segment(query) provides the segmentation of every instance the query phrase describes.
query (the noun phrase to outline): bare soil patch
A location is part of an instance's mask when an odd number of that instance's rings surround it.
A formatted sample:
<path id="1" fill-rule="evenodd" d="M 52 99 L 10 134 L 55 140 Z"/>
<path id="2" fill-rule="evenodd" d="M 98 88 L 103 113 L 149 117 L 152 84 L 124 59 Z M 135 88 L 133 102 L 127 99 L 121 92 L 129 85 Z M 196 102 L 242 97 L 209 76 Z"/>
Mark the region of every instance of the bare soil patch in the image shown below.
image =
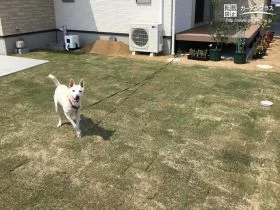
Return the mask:
<path id="1" fill-rule="evenodd" d="M 129 46 L 126 44 L 120 41 L 99 40 L 98 40 L 97 41 L 89 45 L 82 49 L 85 52 L 100 54 L 119 55 L 123 55 L 123 56 L 131 54 L 131 53 L 129 50 Z"/>
<path id="2" fill-rule="evenodd" d="M 203 61 L 189 60 L 186 56 L 177 58 L 177 64 L 190 65 L 204 65 L 210 67 L 217 67 L 235 69 L 240 69 L 254 71 L 280 72 L 280 63 L 278 59 L 280 58 L 280 38 L 276 38 L 275 37 L 267 51 L 267 55 L 262 58 L 263 59 L 251 60 L 245 64 L 236 64 L 231 60 L 224 60 L 216 62 L 212 61 Z M 168 62 L 170 58 L 174 57 L 170 55 L 163 55 L 155 56 L 151 57 L 147 55 L 139 54 L 135 56 L 130 54 L 132 53 L 129 50 L 129 46 L 121 41 L 116 42 L 105 40 L 99 40 L 94 43 L 84 48 L 84 51 L 87 52 L 101 54 L 106 54 L 122 56 L 130 57 L 130 58 L 143 60 Z M 259 65 L 269 65 L 273 67 L 270 69 L 263 69 L 256 67 Z"/>
<path id="3" fill-rule="evenodd" d="M 204 65 L 210 67 L 217 67 L 233 69 L 240 69 L 252 71 L 261 71 L 276 72 L 280 72 L 280 64 L 279 60 L 280 56 L 280 38 L 275 38 L 270 45 L 270 46 L 267 51 L 267 55 L 262 58 L 263 59 L 251 60 L 245 64 L 235 64 L 233 61 L 229 60 L 224 60 L 216 62 L 214 61 L 203 61 L 189 60 L 186 56 L 182 57 L 179 57 L 177 62 L 178 64 L 189 65 Z M 136 56 L 130 56 L 138 59 L 164 61 L 168 61 L 169 58 L 172 58 L 172 56 L 157 56 L 151 57 L 142 55 L 138 55 Z M 269 65 L 273 67 L 270 69 L 263 69 L 256 67 L 259 65 Z"/>

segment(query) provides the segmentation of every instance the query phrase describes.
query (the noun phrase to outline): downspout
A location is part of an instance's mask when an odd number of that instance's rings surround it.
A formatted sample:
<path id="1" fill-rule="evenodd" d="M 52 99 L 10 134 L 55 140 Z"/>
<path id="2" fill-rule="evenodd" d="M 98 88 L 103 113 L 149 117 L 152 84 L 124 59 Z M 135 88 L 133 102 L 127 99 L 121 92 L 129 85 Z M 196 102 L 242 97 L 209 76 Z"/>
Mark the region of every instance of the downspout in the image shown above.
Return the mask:
<path id="1" fill-rule="evenodd" d="M 176 8 L 176 0 L 172 0 L 172 32 L 171 30 L 172 36 L 171 51 L 171 55 L 175 55 L 175 20 L 176 14 L 175 16 Z"/>
<path id="2" fill-rule="evenodd" d="M 163 2 L 165 0 L 160 0 L 159 5 L 159 15 L 160 13 L 159 18 L 159 24 L 163 24 L 163 11 L 164 13 L 163 9 L 164 11 Z"/>

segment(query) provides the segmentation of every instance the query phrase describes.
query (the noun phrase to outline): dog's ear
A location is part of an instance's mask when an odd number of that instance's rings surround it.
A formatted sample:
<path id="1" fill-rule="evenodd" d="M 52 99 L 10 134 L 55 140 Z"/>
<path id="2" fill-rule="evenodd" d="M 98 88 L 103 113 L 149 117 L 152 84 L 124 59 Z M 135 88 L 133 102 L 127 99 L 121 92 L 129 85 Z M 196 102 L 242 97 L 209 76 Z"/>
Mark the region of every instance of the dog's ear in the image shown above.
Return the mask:
<path id="1" fill-rule="evenodd" d="M 74 86 L 75 84 L 74 80 L 72 79 L 70 79 L 69 84 L 69 86 L 70 88 Z"/>
<path id="2" fill-rule="evenodd" d="M 84 88 L 84 81 L 85 80 L 81 79 L 79 84 L 80 84 L 81 87 Z"/>

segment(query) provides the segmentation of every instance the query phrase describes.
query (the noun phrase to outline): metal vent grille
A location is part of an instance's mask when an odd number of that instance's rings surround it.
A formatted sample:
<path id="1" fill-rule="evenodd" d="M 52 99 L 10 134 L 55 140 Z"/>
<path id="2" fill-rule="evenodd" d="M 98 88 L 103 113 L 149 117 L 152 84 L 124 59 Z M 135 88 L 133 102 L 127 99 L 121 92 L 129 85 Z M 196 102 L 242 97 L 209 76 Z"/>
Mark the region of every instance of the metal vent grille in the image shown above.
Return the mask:
<path id="1" fill-rule="evenodd" d="M 136 0 L 136 3 L 139 4 L 151 4 L 151 0 Z"/>
<path id="2" fill-rule="evenodd" d="M 148 33 L 145 29 L 139 28 L 135 29 L 134 29 L 132 33 L 132 40 L 134 43 L 136 45 L 140 47 L 141 47 L 145 46 L 148 42 L 149 36 L 148 38 Z"/>

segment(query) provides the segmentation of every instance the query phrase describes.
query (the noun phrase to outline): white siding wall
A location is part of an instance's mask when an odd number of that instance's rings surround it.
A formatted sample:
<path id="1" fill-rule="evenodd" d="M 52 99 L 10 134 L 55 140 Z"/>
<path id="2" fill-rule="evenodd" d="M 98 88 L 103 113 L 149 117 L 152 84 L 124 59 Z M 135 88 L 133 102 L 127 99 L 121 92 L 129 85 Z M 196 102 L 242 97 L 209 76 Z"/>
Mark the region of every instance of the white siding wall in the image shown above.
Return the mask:
<path id="1" fill-rule="evenodd" d="M 160 7 L 159 0 L 152 0 L 152 5 L 137 5 L 135 0 L 77 0 L 73 3 L 65 3 L 61 0 L 54 0 L 55 8 L 56 23 L 57 27 L 66 24 L 69 29 L 76 30 L 93 31 L 119 33 L 129 33 L 129 25 L 133 23 L 159 23 L 160 19 Z M 171 0 L 164 0 L 164 35 L 171 36 Z M 190 0 L 182 0 L 186 2 Z"/>
<path id="2" fill-rule="evenodd" d="M 176 28 L 176 33 L 192 28 L 194 24 L 195 6 L 195 0 L 176 0 L 176 24 L 175 22 Z"/>
<path id="3" fill-rule="evenodd" d="M 0 36 L 4 36 L 3 35 L 2 23 L 1 18 L 0 19 Z"/>
<path id="4" fill-rule="evenodd" d="M 0 39 L 0 55 L 6 55 L 7 54 L 5 40 L 1 38 Z"/>
<path id="5" fill-rule="evenodd" d="M 173 35 L 172 34 L 172 27 L 171 29 L 172 25 L 172 0 L 164 0 L 164 6 L 163 19 L 164 35 L 169 36 Z M 160 0 L 156 0 L 158 1 Z"/>

